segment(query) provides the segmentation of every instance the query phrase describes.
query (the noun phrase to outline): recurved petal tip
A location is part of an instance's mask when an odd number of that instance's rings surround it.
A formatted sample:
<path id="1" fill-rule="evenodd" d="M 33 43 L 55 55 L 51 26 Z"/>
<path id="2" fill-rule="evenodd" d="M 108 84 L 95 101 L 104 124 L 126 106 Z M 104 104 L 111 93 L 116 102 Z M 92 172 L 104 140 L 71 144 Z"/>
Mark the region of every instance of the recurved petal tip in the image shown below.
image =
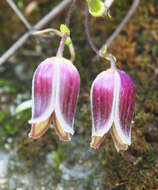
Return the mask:
<path id="1" fill-rule="evenodd" d="M 50 125 L 50 118 L 48 118 L 48 119 L 44 121 L 37 124 L 32 124 L 31 130 L 29 134 L 29 137 L 36 139 L 41 137 L 48 129 Z"/>
<path id="2" fill-rule="evenodd" d="M 63 141 L 70 141 L 71 140 L 70 135 L 70 133 L 66 132 L 65 131 L 59 122 L 55 114 L 56 113 L 53 113 L 52 120 L 53 125 L 56 132 L 59 137 L 60 140 Z"/>
<path id="3" fill-rule="evenodd" d="M 111 134 L 115 147 L 119 153 L 120 150 L 127 150 L 128 148 L 128 144 L 124 144 L 118 135 L 116 130 L 114 126 L 112 126 L 111 131 L 110 130 Z"/>
<path id="4" fill-rule="evenodd" d="M 92 140 L 90 144 L 90 147 L 96 149 L 98 149 L 104 140 L 106 136 L 106 133 L 103 137 L 99 136 L 92 136 Z"/>

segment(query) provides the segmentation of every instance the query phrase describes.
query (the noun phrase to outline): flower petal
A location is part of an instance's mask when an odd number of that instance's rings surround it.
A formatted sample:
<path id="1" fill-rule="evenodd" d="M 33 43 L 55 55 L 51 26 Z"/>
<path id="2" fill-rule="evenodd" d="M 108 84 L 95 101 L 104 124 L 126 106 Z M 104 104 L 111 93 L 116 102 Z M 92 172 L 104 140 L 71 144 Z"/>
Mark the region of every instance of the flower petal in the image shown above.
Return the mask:
<path id="1" fill-rule="evenodd" d="M 77 70 L 73 64 L 68 60 L 64 58 L 60 58 L 59 65 L 58 63 L 59 74 L 57 84 L 57 89 L 56 98 L 57 103 L 55 109 L 55 114 L 59 123 L 60 123 L 62 128 L 65 132 L 73 134 L 74 133 L 73 128 L 74 118 L 77 100 L 79 92 L 80 84 L 80 79 L 79 74 Z"/>
<path id="2" fill-rule="evenodd" d="M 56 132 L 60 139 L 60 140 L 65 141 L 70 141 L 71 139 L 69 133 L 65 132 L 63 129 L 56 116 L 55 113 L 53 113 L 52 120 L 54 128 Z"/>
<path id="3" fill-rule="evenodd" d="M 112 126 L 113 118 L 114 100 L 113 102 L 114 96 L 114 74 L 115 74 L 113 70 L 109 69 L 109 70 L 103 72 L 98 75 L 94 81 L 92 85 L 90 96 L 91 101 L 92 121 L 92 136 L 104 136 L 104 134 L 108 132 L 111 126 Z"/>
<path id="4" fill-rule="evenodd" d="M 92 85 L 90 96 L 91 101 L 92 121 L 92 141 L 90 145 L 90 146 L 94 148 L 98 148 L 105 138 L 107 132 L 108 132 L 112 125 L 114 118 L 114 86 L 115 70 L 110 69 L 108 70 L 103 72 L 98 75 L 94 81 Z"/>
<path id="5" fill-rule="evenodd" d="M 48 129 L 50 125 L 50 118 L 48 118 L 48 119 L 40 123 L 36 124 L 32 124 L 31 130 L 29 134 L 29 137 L 31 137 L 35 139 L 40 138 Z"/>
<path id="6" fill-rule="evenodd" d="M 119 136 L 118 135 L 116 130 L 114 126 L 112 126 L 111 131 L 110 130 L 112 138 L 116 148 L 119 153 L 119 150 L 127 150 L 128 149 L 128 145 L 123 143 Z"/>
<path id="7" fill-rule="evenodd" d="M 91 139 L 90 147 L 95 148 L 93 149 L 98 149 L 100 145 L 101 145 L 105 138 L 107 134 L 105 134 L 105 135 L 101 137 L 102 136 L 92 136 L 92 141 Z"/>
<path id="8" fill-rule="evenodd" d="M 28 122 L 31 123 L 39 123 L 47 119 L 52 113 L 55 107 L 55 103 L 56 83 L 56 78 L 57 73 L 56 64 L 56 57 L 52 57 L 47 59 L 40 64 L 36 70 L 33 78 L 32 93 L 32 98 L 33 102 L 32 109 L 32 119 Z"/>
<path id="9" fill-rule="evenodd" d="M 114 121 L 117 133 L 122 142 L 129 145 L 131 144 L 131 123 L 134 109 L 135 97 L 135 88 L 133 82 L 129 76 L 124 72 L 123 71 L 119 71 L 117 72 L 120 78 L 120 90 L 116 99 L 115 112 Z"/>

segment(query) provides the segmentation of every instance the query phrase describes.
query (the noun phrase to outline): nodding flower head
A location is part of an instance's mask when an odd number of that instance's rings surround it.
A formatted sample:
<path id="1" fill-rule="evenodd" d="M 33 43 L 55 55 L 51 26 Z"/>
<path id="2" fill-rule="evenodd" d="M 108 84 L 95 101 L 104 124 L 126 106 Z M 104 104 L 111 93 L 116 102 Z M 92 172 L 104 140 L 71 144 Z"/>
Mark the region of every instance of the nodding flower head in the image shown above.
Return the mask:
<path id="1" fill-rule="evenodd" d="M 33 103 L 32 108 L 32 119 L 28 122 L 32 124 L 31 131 L 29 136 L 33 138 L 38 138 L 44 134 L 52 123 L 57 134 L 61 140 L 66 141 L 70 141 L 70 134 L 74 133 L 73 125 L 76 105 L 79 92 L 80 84 L 80 79 L 79 74 L 77 70 L 73 64 L 68 60 L 62 57 L 53 57 L 45 60 L 38 66 L 34 74 L 32 85 L 32 99 Z"/>
<path id="2" fill-rule="evenodd" d="M 125 72 L 118 70 L 112 62 L 112 68 L 99 74 L 94 81 L 91 88 L 91 100 L 92 122 L 92 138 L 91 147 L 98 148 L 105 138 L 105 137 L 109 130 L 117 150 L 126 150 L 131 143 L 131 123 L 134 110 L 135 98 L 135 88 L 133 82 L 129 76 Z"/>

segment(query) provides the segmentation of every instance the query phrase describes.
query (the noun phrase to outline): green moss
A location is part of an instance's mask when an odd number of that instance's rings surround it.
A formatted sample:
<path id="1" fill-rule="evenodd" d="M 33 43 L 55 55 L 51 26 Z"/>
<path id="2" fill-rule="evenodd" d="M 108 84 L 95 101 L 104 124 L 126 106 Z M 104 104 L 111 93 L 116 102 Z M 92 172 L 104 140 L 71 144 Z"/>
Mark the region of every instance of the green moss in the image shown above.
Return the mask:
<path id="1" fill-rule="evenodd" d="M 68 159 L 66 154 L 65 149 L 62 145 L 58 144 L 60 145 L 58 145 L 56 150 L 52 151 L 53 155 L 53 158 L 52 158 L 55 163 L 56 164 L 52 167 L 56 170 L 58 170 L 58 168 L 61 162 L 66 161 Z"/>
<path id="2" fill-rule="evenodd" d="M 0 132 L 1 136 L 0 141 L 0 146 L 4 147 L 3 146 L 4 143 L 8 137 L 12 136 L 12 137 L 16 135 L 16 136 L 20 134 L 21 133 L 23 129 L 22 127 L 26 125 L 28 120 L 30 117 L 30 112 L 26 111 L 22 113 L 19 116 L 19 118 L 16 117 L 16 115 L 11 115 L 7 113 L 3 112 L 0 112 Z"/>

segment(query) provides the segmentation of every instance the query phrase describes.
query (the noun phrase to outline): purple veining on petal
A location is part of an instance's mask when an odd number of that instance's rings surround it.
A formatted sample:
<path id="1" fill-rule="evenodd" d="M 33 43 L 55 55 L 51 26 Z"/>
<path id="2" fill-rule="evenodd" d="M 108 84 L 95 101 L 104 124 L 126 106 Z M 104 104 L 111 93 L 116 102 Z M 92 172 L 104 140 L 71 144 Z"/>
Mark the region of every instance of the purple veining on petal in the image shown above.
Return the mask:
<path id="1" fill-rule="evenodd" d="M 124 72 L 122 71 L 118 71 L 118 72 L 120 76 L 121 84 L 119 100 L 119 113 L 120 121 L 122 129 L 127 136 L 129 136 L 131 124 L 133 114 L 134 110 L 135 98 L 135 89 L 134 84 L 130 77 Z"/>
<path id="2" fill-rule="evenodd" d="M 80 79 L 79 74 L 77 70 L 73 64 L 69 61 L 63 58 L 59 63 L 59 90 L 57 93 L 58 98 L 57 103 L 58 108 L 54 110 L 56 110 L 56 114 L 58 119 L 62 125 L 63 128 L 68 132 L 72 131 L 72 129 L 68 130 L 70 129 L 68 128 L 73 128 L 73 123 L 76 107 L 77 100 L 79 92 L 80 86 Z"/>
<path id="3" fill-rule="evenodd" d="M 34 77 L 33 83 L 34 83 L 34 103 L 33 118 L 37 118 L 41 116 L 46 110 L 50 104 L 51 99 L 52 95 L 53 85 L 53 78 L 55 74 L 56 70 L 55 69 L 55 59 L 53 58 L 48 58 L 40 64 L 36 70 Z"/>
<path id="4" fill-rule="evenodd" d="M 103 72 L 97 76 L 97 77 L 93 83 L 92 90 L 92 101 L 92 112 L 93 116 L 92 118 L 95 131 L 98 131 L 103 129 L 104 127 L 106 132 L 107 128 L 106 130 L 106 124 L 108 121 L 110 117 L 112 110 L 113 101 L 114 85 L 114 71 L 110 70 Z"/>

